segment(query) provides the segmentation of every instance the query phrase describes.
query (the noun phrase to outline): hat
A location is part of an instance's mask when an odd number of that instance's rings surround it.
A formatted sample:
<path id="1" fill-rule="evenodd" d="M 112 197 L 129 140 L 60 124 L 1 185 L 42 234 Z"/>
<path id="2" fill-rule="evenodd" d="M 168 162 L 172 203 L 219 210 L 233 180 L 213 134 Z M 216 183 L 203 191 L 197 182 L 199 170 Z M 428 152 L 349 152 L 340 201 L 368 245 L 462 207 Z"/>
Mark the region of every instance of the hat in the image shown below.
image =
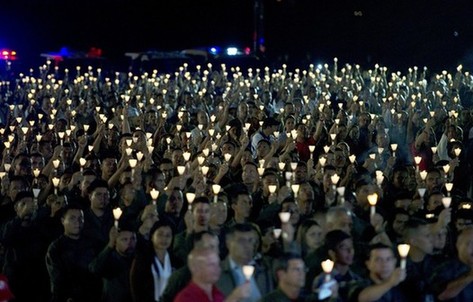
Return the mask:
<path id="1" fill-rule="evenodd" d="M 0 301 L 6 301 L 10 300 L 14 298 L 14 296 L 10 289 L 8 282 L 8 280 L 6 276 L 2 274 L 0 274 Z"/>
<path id="2" fill-rule="evenodd" d="M 280 122 L 276 120 L 276 119 L 272 117 L 267 117 L 269 118 L 265 118 L 263 122 L 263 128 L 274 126 L 279 126 L 280 124 Z"/>

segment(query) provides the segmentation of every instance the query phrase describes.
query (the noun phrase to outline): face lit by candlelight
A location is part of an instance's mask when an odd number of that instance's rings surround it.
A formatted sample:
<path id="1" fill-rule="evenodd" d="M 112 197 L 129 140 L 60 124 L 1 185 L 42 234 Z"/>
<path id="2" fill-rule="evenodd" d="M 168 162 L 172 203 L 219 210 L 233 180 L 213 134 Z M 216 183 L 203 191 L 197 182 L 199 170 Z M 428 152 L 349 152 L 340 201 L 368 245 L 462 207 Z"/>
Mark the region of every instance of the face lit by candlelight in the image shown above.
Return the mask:
<path id="1" fill-rule="evenodd" d="M 394 253 L 392 249 L 382 247 L 384 248 L 376 248 L 371 250 L 369 255 L 369 259 L 366 261 L 366 265 L 369 271 L 370 279 L 381 280 L 383 281 L 386 280 L 390 277 L 394 270 L 396 265 L 396 259 Z"/>

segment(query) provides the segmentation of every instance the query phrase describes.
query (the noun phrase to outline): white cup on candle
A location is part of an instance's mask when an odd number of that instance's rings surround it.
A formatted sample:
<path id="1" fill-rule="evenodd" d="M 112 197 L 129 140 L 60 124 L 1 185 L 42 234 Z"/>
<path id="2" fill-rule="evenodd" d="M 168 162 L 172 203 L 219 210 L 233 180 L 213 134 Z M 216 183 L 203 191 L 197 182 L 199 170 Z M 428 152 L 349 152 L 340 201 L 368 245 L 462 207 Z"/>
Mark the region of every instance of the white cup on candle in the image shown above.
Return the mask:
<path id="1" fill-rule="evenodd" d="M 255 267 L 251 265 L 244 265 L 242 268 L 243 273 L 247 281 L 249 281 L 254 273 Z"/>
<path id="2" fill-rule="evenodd" d="M 376 212 L 376 208 L 375 207 L 377 203 L 378 198 L 378 194 L 376 193 L 374 193 L 369 195 L 368 194 L 367 198 L 370 205 L 370 213 L 371 217 L 372 215 L 373 217 Z"/>
<path id="3" fill-rule="evenodd" d="M 115 227 L 119 228 L 118 227 L 118 222 L 122 214 L 122 210 L 118 207 L 114 209 L 113 210 L 113 215 L 115 220 L 114 223 Z"/>
<path id="4" fill-rule="evenodd" d="M 397 247 L 401 260 L 400 265 L 401 269 L 406 269 L 406 259 L 409 252 L 410 246 L 409 244 L 399 244 Z"/>

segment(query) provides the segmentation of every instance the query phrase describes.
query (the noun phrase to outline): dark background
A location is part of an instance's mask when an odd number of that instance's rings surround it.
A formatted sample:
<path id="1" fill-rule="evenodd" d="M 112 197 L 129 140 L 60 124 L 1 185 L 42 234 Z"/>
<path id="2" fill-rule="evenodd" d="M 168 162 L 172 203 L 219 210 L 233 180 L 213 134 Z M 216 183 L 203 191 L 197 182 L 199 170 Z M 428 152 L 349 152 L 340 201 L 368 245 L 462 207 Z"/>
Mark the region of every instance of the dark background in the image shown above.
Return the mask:
<path id="1" fill-rule="evenodd" d="M 453 69 L 459 62 L 471 67 L 473 60 L 473 1 L 459 0 L 368 0 L 364 1 L 358 0 L 264 0 L 264 42 L 266 50 L 263 56 L 270 62 L 287 62 L 295 66 L 311 63 L 323 63 L 338 57 L 341 63 L 357 63 L 368 66 L 378 63 L 397 69 L 404 69 L 410 66 L 428 66 L 434 69 Z M 63 45 L 80 51 L 99 46 L 103 51 L 103 56 L 110 60 L 122 60 L 125 52 L 151 50 L 173 50 L 214 45 L 233 45 L 253 47 L 254 17 L 254 0 L 183 0 L 161 1 L 102 0 L 68 1 L 48 0 L 44 1 L 22 0 L 9 1 L 0 0 L 0 46 L 16 48 L 22 61 L 37 61 L 41 52 L 58 51 Z"/>

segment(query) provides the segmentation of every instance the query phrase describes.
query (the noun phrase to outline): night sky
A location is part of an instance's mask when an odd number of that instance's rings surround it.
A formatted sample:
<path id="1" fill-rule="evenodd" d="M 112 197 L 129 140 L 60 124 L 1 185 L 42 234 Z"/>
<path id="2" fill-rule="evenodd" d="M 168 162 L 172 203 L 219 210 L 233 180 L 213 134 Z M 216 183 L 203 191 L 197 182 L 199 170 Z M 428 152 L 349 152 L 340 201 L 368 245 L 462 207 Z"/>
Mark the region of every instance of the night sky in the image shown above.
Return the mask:
<path id="1" fill-rule="evenodd" d="M 264 34 L 266 50 L 265 57 L 273 61 L 300 64 L 323 62 L 336 56 L 343 62 L 367 65 L 378 63 L 398 68 L 416 65 L 427 65 L 436 68 L 452 68 L 461 62 L 468 65 L 473 63 L 473 1 L 459 0 L 381 0 L 353 1 L 323 0 L 264 0 Z M 230 44 L 252 47 L 254 21 L 252 0 L 174 0 L 170 1 L 92 0 L 81 1 L 35 0 L 0 1 L 0 47 L 15 47 L 23 59 L 36 59 L 41 52 L 56 51 L 64 45 L 79 50 L 86 50 L 93 46 L 102 48 L 104 56 L 111 59 L 123 58 L 125 52 L 151 50 L 178 50 L 188 48 Z"/>

